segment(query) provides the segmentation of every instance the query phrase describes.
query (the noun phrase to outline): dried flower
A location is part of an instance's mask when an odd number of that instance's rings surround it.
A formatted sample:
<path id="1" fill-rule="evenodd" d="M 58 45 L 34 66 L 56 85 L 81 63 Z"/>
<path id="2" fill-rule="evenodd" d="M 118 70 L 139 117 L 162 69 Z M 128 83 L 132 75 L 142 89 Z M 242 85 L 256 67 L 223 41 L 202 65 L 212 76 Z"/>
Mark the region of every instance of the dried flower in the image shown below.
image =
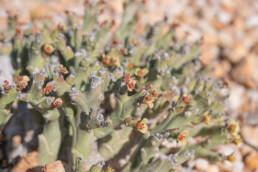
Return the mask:
<path id="1" fill-rule="evenodd" d="M 234 136 L 233 135 L 233 139 L 232 137 L 230 142 L 236 145 L 238 145 L 242 140 L 240 136 L 238 135 Z"/>
<path id="2" fill-rule="evenodd" d="M 53 87 L 51 82 L 48 82 L 43 90 L 43 94 L 47 95 L 53 91 Z"/>
<path id="3" fill-rule="evenodd" d="M 147 119 L 145 118 L 141 120 L 142 121 L 137 122 L 135 126 L 136 130 L 144 134 L 146 134 L 148 132 Z"/>
<path id="4" fill-rule="evenodd" d="M 105 170 L 104 172 L 115 172 L 115 171 L 112 167 L 108 166 Z"/>
<path id="5" fill-rule="evenodd" d="M 65 67 L 61 64 L 60 64 L 58 69 L 60 69 L 58 71 L 59 73 L 64 75 L 67 74 L 68 74 L 68 72 L 66 68 L 67 67 Z"/>
<path id="6" fill-rule="evenodd" d="M 135 72 L 135 75 L 139 77 L 144 77 L 148 72 L 148 70 L 147 69 L 143 69 L 137 68 Z"/>
<path id="7" fill-rule="evenodd" d="M 58 98 L 53 101 L 55 102 L 52 102 L 52 106 L 53 108 L 57 108 L 61 107 L 63 102 L 61 98 Z"/>
<path id="8" fill-rule="evenodd" d="M 45 44 L 44 47 L 44 52 L 49 55 L 54 51 L 54 48 L 49 44 Z"/>
<path id="9" fill-rule="evenodd" d="M 227 128 L 232 135 L 238 135 L 239 130 L 239 126 L 237 122 L 233 121 L 229 123 L 227 127 Z"/>
<path id="10" fill-rule="evenodd" d="M 153 86 L 150 82 L 148 85 L 147 83 L 147 88 L 150 89 L 152 89 Z"/>
<path id="11" fill-rule="evenodd" d="M 123 80 L 126 84 L 127 85 L 127 89 L 128 91 L 132 91 L 135 87 L 136 81 L 134 77 L 130 77 L 132 76 L 128 73 L 124 73 Z"/>
<path id="12" fill-rule="evenodd" d="M 227 160 L 231 162 L 234 162 L 235 160 L 235 154 L 233 153 L 229 155 L 226 157 L 226 161 Z"/>
<path id="13" fill-rule="evenodd" d="M 128 69 L 133 69 L 134 68 L 134 64 L 130 62 L 129 61 L 127 65 Z"/>
<path id="14" fill-rule="evenodd" d="M 147 104 L 150 109 L 154 106 L 153 105 L 152 95 L 148 93 L 148 94 L 144 96 L 143 103 Z"/>
<path id="15" fill-rule="evenodd" d="M 129 91 L 133 91 L 133 90 L 135 87 L 136 81 L 134 77 L 131 77 L 128 83 L 127 84 L 127 90 Z"/>
<path id="16" fill-rule="evenodd" d="M 184 141 L 187 136 L 188 136 L 189 132 L 186 130 L 184 131 L 183 131 L 177 135 L 177 141 L 180 142 Z"/>
<path id="17" fill-rule="evenodd" d="M 109 57 L 104 55 L 102 57 L 102 63 L 106 65 L 109 65 Z"/>
<path id="18" fill-rule="evenodd" d="M 21 76 L 19 75 L 15 77 L 14 80 L 15 83 L 17 87 L 17 89 L 16 87 L 17 91 L 21 91 L 25 88 L 27 87 L 28 83 L 30 80 L 31 79 L 27 76 Z"/>
<path id="19" fill-rule="evenodd" d="M 152 96 L 153 97 L 157 97 L 158 96 L 158 92 L 157 89 L 153 89 L 150 93 Z"/>
<path id="20" fill-rule="evenodd" d="M 149 105 L 147 106 L 151 109 L 153 106 L 153 102 L 157 96 L 158 95 L 157 90 L 158 89 L 155 89 L 149 92 L 146 92 L 146 90 L 142 90 L 145 91 L 145 95 L 143 99 L 143 103 Z"/>
<path id="21" fill-rule="evenodd" d="M 128 83 L 131 77 L 132 76 L 128 73 L 124 73 L 123 80 L 125 83 Z"/>
<path id="22" fill-rule="evenodd" d="M 111 67 L 112 66 L 120 66 L 120 61 L 119 57 L 111 57 L 106 55 L 102 55 L 102 63 L 106 65 Z"/>
<path id="23" fill-rule="evenodd" d="M 205 114 L 205 115 L 201 117 L 201 121 L 207 123 L 208 123 L 210 119 L 209 115 Z"/>

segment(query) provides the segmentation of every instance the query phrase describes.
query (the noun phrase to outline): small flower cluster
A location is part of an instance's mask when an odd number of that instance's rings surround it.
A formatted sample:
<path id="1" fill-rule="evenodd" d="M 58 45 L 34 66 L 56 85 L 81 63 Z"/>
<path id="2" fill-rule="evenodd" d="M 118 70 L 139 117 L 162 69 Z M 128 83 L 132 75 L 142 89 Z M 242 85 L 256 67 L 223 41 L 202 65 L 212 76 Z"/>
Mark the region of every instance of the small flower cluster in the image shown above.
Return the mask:
<path id="1" fill-rule="evenodd" d="M 148 125 L 147 124 L 148 120 L 145 118 L 141 120 L 142 121 L 137 122 L 135 126 L 136 130 L 143 134 L 149 133 L 148 132 Z"/>
<path id="2" fill-rule="evenodd" d="M 105 55 L 103 55 L 102 58 L 102 63 L 105 65 L 110 67 L 115 66 L 120 66 L 120 62 L 119 57 L 112 57 Z"/>
<path id="3" fill-rule="evenodd" d="M 24 76 L 18 75 L 14 77 L 14 83 L 15 81 L 17 91 L 21 91 L 27 87 L 30 80 L 31 79 L 27 76 L 25 74 Z"/>
<path id="4" fill-rule="evenodd" d="M 135 71 L 135 75 L 139 77 L 144 77 L 148 72 L 148 70 L 147 69 L 143 69 L 137 68 Z"/>
<path id="5" fill-rule="evenodd" d="M 131 76 L 132 75 L 128 73 L 124 73 L 123 80 L 124 83 L 126 83 L 127 90 L 131 92 L 132 91 L 134 90 L 136 83 L 136 79 L 135 78 Z"/>
<path id="6" fill-rule="evenodd" d="M 157 98 L 158 94 L 157 89 L 147 90 L 143 89 L 142 91 L 144 95 L 143 99 L 143 103 L 147 105 L 150 109 L 153 108 L 154 103 L 153 105 L 153 103 L 156 98 Z"/>

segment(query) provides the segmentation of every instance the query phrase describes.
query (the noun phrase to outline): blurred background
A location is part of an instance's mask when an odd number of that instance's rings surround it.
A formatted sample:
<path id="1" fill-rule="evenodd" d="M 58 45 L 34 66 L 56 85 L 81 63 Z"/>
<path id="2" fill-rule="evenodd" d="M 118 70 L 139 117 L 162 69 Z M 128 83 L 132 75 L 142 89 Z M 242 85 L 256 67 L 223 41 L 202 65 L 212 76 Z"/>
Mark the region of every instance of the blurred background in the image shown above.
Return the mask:
<path id="1" fill-rule="evenodd" d="M 226 162 L 213 164 L 204 159 L 196 159 L 195 166 L 196 171 L 207 172 L 231 171 L 238 172 L 258 172 L 258 0 L 148 0 L 141 13 L 142 25 L 139 25 L 139 30 L 144 31 L 144 24 L 153 24 L 167 16 L 169 21 L 177 25 L 175 32 L 175 38 L 180 42 L 192 43 L 196 41 L 201 41 L 201 57 L 202 63 L 210 69 L 212 76 L 223 79 L 228 85 L 229 96 L 226 102 L 228 109 L 227 115 L 239 121 L 241 125 L 241 134 L 243 138 L 243 142 L 239 146 L 227 145 L 221 147 L 221 151 L 230 153 L 235 152 L 236 158 L 233 163 Z M 0 0 L 0 32 L 5 31 L 8 13 L 16 14 L 21 25 L 31 22 L 40 23 L 47 21 L 53 26 L 64 23 L 68 13 L 77 17 L 79 23 L 84 13 L 83 0 Z M 123 9 L 122 0 L 106 0 L 107 4 L 106 8 L 103 13 L 99 16 L 99 20 L 114 19 L 119 23 Z M 36 162 L 32 159 L 37 153 L 26 155 L 18 164 L 17 172 L 22 172 L 31 166 L 35 166 Z M 0 80 L 9 75 L 5 60 L 0 58 Z M 19 142 L 20 137 L 17 135 L 16 141 Z"/>

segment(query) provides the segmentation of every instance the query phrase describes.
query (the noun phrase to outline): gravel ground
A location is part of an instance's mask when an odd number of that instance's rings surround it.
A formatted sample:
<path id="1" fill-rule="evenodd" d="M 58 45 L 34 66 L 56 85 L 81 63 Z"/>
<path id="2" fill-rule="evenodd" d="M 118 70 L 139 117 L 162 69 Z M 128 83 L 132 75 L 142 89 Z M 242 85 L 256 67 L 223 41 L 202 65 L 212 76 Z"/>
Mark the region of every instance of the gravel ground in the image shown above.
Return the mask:
<path id="1" fill-rule="evenodd" d="M 142 11 L 143 15 L 141 19 L 144 23 L 155 23 L 155 21 L 162 19 L 164 15 L 168 16 L 170 22 L 179 24 L 175 33 L 178 41 L 191 43 L 195 41 L 201 41 L 201 51 L 202 61 L 207 67 L 211 68 L 211 75 L 223 79 L 228 82 L 230 95 L 227 101 L 228 113 L 232 118 L 238 119 L 241 123 L 241 133 L 244 139 L 242 144 L 238 146 L 228 145 L 220 147 L 221 152 L 228 154 L 234 151 L 236 155 L 235 163 L 225 162 L 213 164 L 204 159 L 199 159 L 188 164 L 195 167 L 196 171 L 209 172 L 227 171 L 240 172 L 258 171 L 258 67 L 258 0 L 155 0 L 148 0 L 146 7 Z M 26 23 L 32 20 L 38 24 L 43 20 L 51 21 L 53 25 L 65 22 L 65 11 L 67 10 L 75 15 L 80 19 L 83 14 L 83 0 L 0 0 L 0 31 L 3 31 L 6 27 L 7 12 L 18 14 L 19 23 Z M 100 16 L 101 21 L 111 16 L 119 22 L 121 16 L 122 8 L 121 0 L 108 1 L 108 5 L 104 15 Z M 30 132 L 31 127 L 23 129 L 23 134 L 15 131 L 9 134 L 13 142 L 17 142 L 15 155 L 23 155 L 28 151 L 26 145 L 20 143 L 19 137 L 30 135 L 33 142 L 33 133 Z M 4 78 L 11 81 L 12 71 L 11 65 L 6 56 L 0 56 L 0 83 L 2 83 Z M 31 156 L 36 156 L 37 152 L 33 152 L 24 157 L 20 162 L 26 162 L 24 166 L 32 168 L 36 166 L 32 160 L 29 164 L 27 161 Z M 17 168 L 13 171 L 22 172 L 21 168 Z M 20 122 L 26 126 L 26 120 Z M 139 29 L 145 28 L 139 25 Z M 0 158 L 2 156 L 0 151 Z"/>

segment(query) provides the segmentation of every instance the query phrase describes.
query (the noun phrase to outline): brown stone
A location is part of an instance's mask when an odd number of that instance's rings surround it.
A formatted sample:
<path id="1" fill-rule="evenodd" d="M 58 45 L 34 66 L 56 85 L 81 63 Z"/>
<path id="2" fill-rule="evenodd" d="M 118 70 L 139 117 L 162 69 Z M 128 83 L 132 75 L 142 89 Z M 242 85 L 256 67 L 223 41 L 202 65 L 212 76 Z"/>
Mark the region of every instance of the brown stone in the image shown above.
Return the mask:
<path id="1" fill-rule="evenodd" d="M 246 126 L 242 128 L 241 132 L 243 136 L 244 139 L 251 144 L 257 147 L 258 147 L 258 127 L 257 127 Z"/>
<path id="2" fill-rule="evenodd" d="M 245 160 L 245 164 L 247 169 L 252 170 L 257 170 L 258 168 L 258 153 L 251 153 L 253 154 L 248 155 Z"/>
<path id="3" fill-rule="evenodd" d="M 215 76 L 219 78 L 225 77 L 229 71 L 230 71 L 231 67 L 230 63 L 226 60 L 222 60 L 217 66 L 214 71 Z"/>
<path id="4" fill-rule="evenodd" d="M 206 65 L 207 64 L 211 63 L 212 59 L 213 60 L 218 56 L 219 52 L 219 48 L 216 46 L 209 46 L 205 44 L 201 45 L 201 62 Z"/>
<path id="5" fill-rule="evenodd" d="M 248 50 L 243 43 L 239 40 L 238 40 L 234 42 L 232 46 L 234 46 L 230 49 L 227 49 L 226 54 L 227 57 L 231 62 L 236 63 L 240 62 L 240 60 L 245 59 L 248 54 Z"/>
<path id="6" fill-rule="evenodd" d="M 233 70 L 231 74 L 232 74 L 232 78 L 238 82 L 250 88 L 254 88 L 252 89 L 258 88 L 258 58 L 254 57 L 255 56 L 251 56 L 249 57 L 244 59 L 242 63 L 241 61 Z"/>

